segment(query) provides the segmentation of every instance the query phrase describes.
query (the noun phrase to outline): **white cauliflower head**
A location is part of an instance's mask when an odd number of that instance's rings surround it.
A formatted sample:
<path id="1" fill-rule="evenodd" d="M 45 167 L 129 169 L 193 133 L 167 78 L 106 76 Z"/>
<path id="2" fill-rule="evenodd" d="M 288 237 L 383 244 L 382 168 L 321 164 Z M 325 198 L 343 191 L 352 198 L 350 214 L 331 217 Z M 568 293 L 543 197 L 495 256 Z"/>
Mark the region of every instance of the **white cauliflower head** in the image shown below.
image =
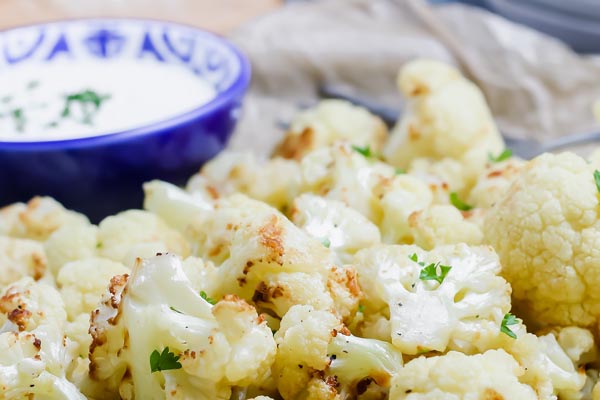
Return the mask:
<path id="1" fill-rule="evenodd" d="M 513 291 L 513 305 L 529 326 L 534 328 L 552 325 L 589 327 L 596 324 L 600 316 L 600 294 L 596 289 L 600 284 L 600 242 L 599 195 L 594 176 L 594 167 L 575 154 L 564 153 L 559 155 L 545 154 L 525 164 L 519 176 L 507 191 L 487 213 L 484 226 L 485 241 L 493 246 L 499 255 L 502 265 L 502 274 L 511 284 Z"/>
<path id="2" fill-rule="evenodd" d="M 227 296 L 213 306 L 194 290 L 183 269 L 179 259 L 172 255 L 161 255 L 148 260 L 137 262 L 130 275 L 115 276 L 98 309 L 93 311 L 90 329 L 93 339 L 90 349 L 90 373 L 92 378 L 101 382 L 124 399 L 162 399 L 166 398 L 229 399 L 232 385 L 245 386 L 259 379 L 268 372 L 275 355 L 275 343 L 269 328 L 253 307 L 234 296 Z"/>
<path id="3" fill-rule="evenodd" d="M 356 398 L 357 394 L 362 394 L 371 383 L 377 386 L 385 393 L 390 383 L 391 378 L 402 366 L 402 354 L 389 343 L 373 339 L 366 339 L 352 336 L 335 315 L 327 311 L 317 310 L 312 307 L 296 305 L 290 309 L 281 322 L 280 328 L 275 335 L 278 346 L 277 358 L 274 367 L 280 393 L 284 399 L 309 398 L 339 398 Z"/>
<path id="4" fill-rule="evenodd" d="M 48 267 L 56 278 L 62 266 L 71 261 L 95 257 L 98 251 L 97 226 L 90 224 L 67 224 L 53 232 L 44 243 L 44 247 L 48 260 Z"/>
<path id="5" fill-rule="evenodd" d="M 51 234 L 62 226 L 69 225 L 76 225 L 81 224 L 86 225 L 90 224 L 89 220 L 83 215 L 66 209 L 59 203 L 55 200 L 49 197 L 34 197 L 25 206 L 21 203 L 16 203 L 4 208 L 0 213 L 0 232 L 5 235 L 16 237 L 22 237 L 42 241 L 46 240 Z"/>
<path id="6" fill-rule="evenodd" d="M 289 158 L 300 159 L 309 152 L 315 149 L 328 146 L 339 140 L 344 140 L 361 147 L 369 147 L 372 151 L 380 152 L 387 138 L 387 128 L 382 120 L 365 109 L 343 100 L 331 99 L 321 101 L 314 107 L 301 112 L 295 116 L 283 140 L 275 150 L 274 155 Z"/>
<path id="7" fill-rule="evenodd" d="M 217 287 L 210 295 L 217 298 L 227 294 L 234 294 L 254 303 L 261 309 L 270 309 L 281 318 L 293 304 L 309 304 L 321 309 L 335 310 L 344 318 L 355 312 L 360 294 L 354 270 L 350 267 L 336 266 L 334 253 L 296 226 L 277 210 L 265 204 L 242 195 L 236 195 L 216 201 L 214 211 L 206 212 L 191 222 L 187 230 L 199 255 L 218 265 Z"/>
<path id="8" fill-rule="evenodd" d="M 43 247 L 40 243 L 33 240 L 0 236 L 0 290 L 4 287 L 24 277 L 28 276 L 38 280 L 42 279 L 47 273 L 47 258 Z"/>
<path id="9" fill-rule="evenodd" d="M 138 257 L 148 257 L 160 252 L 172 252 L 186 258 L 190 251 L 188 243 L 180 233 L 170 227 L 158 216 L 149 212 L 140 210 L 127 210 L 116 215 L 107 217 L 99 223 L 98 238 L 98 252 L 100 256 L 130 265 Z"/>
<path id="10" fill-rule="evenodd" d="M 292 221 L 313 237 L 321 241 L 324 246 L 334 250 L 340 260 L 345 263 L 351 262 L 354 254 L 360 249 L 381 243 L 381 236 L 378 228 L 364 216 L 340 201 L 330 200 L 311 194 L 303 194 L 295 199 L 290 213 Z"/>
<path id="11" fill-rule="evenodd" d="M 490 350 L 482 354 L 468 355 L 453 351 L 441 356 L 427 358 L 419 357 L 407 363 L 394 377 L 390 393 L 390 399 L 397 400 L 458 400 L 501 399 L 538 400 L 539 398 L 533 388 L 523 382 L 524 368 L 518 364 L 514 358 L 502 350 Z"/>
<path id="12" fill-rule="evenodd" d="M 66 308 L 68 318 L 71 322 L 81 314 L 85 314 L 88 318 L 91 311 L 95 308 L 110 282 L 112 276 L 121 275 L 126 273 L 130 270 L 120 263 L 108 259 L 98 258 L 89 258 L 70 262 L 62 267 L 57 277 L 56 283 L 60 287 L 60 291 Z"/>
<path id="13" fill-rule="evenodd" d="M 377 312 L 382 310 L 389 315 L 391 342 L 406 354 L 416 354 L 433 350 L 441 352 L 448 350 L 458 350 L 469 354 L 487 349 L 500 333 L 503 318 L 510 309 L 510 287 L 504 279 L 497 275 L 500 271 L 500 265 L 494 251 L 488 247 L 472 247 L 461 244 L 438 247 L 428 253 L 415 246 L 377 246 L 357 252 L 354 264 L 359 276 L 359 283 L 365 295 L 364 303 L 368 310 Z"/>
<path id="14" fill-rule="evenodd" d="M 415 60 L 404 65 L 398 77 L 398 86 L 407 100 L 407 111 L 394 129 L 384 151 L 384 155 L 389 162 L 400 167 L 407 168 L 414 159 L 422 157 L 438 160 L 449 158 L 459 161 L 463 169 L 464 186 L 468 187 L 472 185 L 477 175 L 487 161 L 488 153 L 496 154 L 502 151 L 504 145 L 481 91 L 474 84 L 463 77 L 455 68 L 436 61 L 426 60 Z"/>
<path id="15" fill-rule="evenodd" d="M 85 399 L 76 386 L 69 381 L 71 371 L 78 357 L 78 344 L 65 336 L 66 315 L 60 294 L 53 287 L 43 283 L 33 281 L 29 276 L 16 282 L 7 289 L 0 298 L 0 337 L 0 399 L 16 399 L 32 397 L 42 399 Z"/>
<path id="16" fill-rule="evenodd" d="M 188 183 L 187 190 L 193 193 L 198 191 L 211 193 L 213 199 L 223 196 L 230 195 L 237 192 L 245 194 L 252 198 L 263 201 L 279 209 L 288 206 L 293 198 L 297 195 L 301 184 L 300 168 L 296 161 L 279 158 L 268 160 L 259 160 L 252 152 L 237 152 L 225 151 L 204 165 L 200 173 L 192 177 Z"/>

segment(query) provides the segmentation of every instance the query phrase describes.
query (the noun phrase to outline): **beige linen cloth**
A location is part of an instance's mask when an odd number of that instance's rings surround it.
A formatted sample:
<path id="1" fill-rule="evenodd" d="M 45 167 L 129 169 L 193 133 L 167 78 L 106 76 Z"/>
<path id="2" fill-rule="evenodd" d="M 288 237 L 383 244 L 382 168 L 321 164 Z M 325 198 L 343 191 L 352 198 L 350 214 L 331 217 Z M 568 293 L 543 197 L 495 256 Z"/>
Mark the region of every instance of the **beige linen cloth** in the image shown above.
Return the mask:
<path id="1" fill-rule="evenodd" d="M 545 138 L 600 129 L 592 115 L 592 105 L 600 95 L 600 64 L 595 58 L 578 55 L 557 40 L 477 8 L 456 4 L 440 6 L 424 10 L 429 23 L 424 22 L 422 13 L 425 3 L 417 0 L 325 0 L 308 2 L 294 2 L 232 32 L 231 37 L 250 57 L 254 71 L 253 81 L 242 121 L 231 144 L 234 149 L 253 149 L 265 156 L 283 133 L 277 122 L 287 122 L 299 107 L 315 101 L 319 84 L 340 84 L 391 106 L 400 107 L 401 103 L 395 83 L 397 73 L 402 64 L 417 57 L 427 57 L 459 65 L 482 88 L 503 133 L 515 137 Z M 451 36 L 450 43 L 441 36 L 436 26 Z M 452 44 L 457 45 L 459 54 L 452 50 Z"/>

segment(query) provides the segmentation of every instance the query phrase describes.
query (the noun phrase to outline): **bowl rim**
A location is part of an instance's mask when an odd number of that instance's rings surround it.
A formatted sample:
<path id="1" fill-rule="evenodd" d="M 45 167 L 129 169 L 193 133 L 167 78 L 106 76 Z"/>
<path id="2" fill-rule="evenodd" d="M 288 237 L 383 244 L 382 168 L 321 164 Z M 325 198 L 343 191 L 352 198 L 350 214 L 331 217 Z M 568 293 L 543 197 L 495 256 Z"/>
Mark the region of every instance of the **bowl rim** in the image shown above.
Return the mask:
<path id="1" fill-rule="evenodd" d="M 56 147 L 62 149 L 99 146 L 125 141 L 143 136 L 158 134 L 167 129 L 173 128 L 214 112 L 239 96 L 244 94 L 250 84 L 252 67 L 247 57 L 236 45 L 220 34 L 188 24 L 152 18 L 120 17 L 84 17 L 80 18 L 74 17 L 14 26 L 4 29 L 0 29 L 0 35 L 12 31 L 21 29 L 68 23 L 110 21 L 164 24 L 187 28 L 205 35 L 220 43 L 230 50 L 240 65 L 239 73 L 231 85 L 208 102 L 190 110 L 157 122 L 130 129 L 89 136 L 52 140 L 10 141 L 4 141 L 0 139 L 0 149 L 21 150 L 45 150 Z"/>

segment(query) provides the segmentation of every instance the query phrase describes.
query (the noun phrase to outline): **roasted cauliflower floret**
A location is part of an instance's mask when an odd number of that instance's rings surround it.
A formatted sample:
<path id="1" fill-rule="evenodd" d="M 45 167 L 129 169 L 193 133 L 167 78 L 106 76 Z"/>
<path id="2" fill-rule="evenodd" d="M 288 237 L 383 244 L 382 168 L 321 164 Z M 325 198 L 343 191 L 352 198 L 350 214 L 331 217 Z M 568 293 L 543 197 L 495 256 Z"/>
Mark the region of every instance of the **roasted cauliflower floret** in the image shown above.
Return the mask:
<path id="1" fill-rule="evenodd" d="M 42 279 L 46 275 L 47 265 L 47 259 L 42 245 L 38 242 L 28 239 L 15 238 L 0 236 L 0 290 L 4 287 L 24 277 L 28 276 L 38 280 Z"/>
<path id="2" fill-rule="evenodd" d="M 468 204 L 482 208 L 490 208 L 507 193 L 511 184 L 518 176 L 525 162 L 516 158 L 510 158 L 506 160 L 498 163 L 491 163 L 487 165 L 485 169 L 479 176 L 475 185 L 472 189 L 468 197 Z"/>
<path id="3" fill-rule="evenodd" d="M 497 154 L 503 150 L 504 145 L 481 91 L 451 66 L 436 61 L 426 60 L 415 60 L 404 65 L 398 77 L 398 85 L 408 104 L 407 111 L 394 129 L 384 151 L 385 158 L 391 163 L 402 168 L 408 168 L 413 160 L 424 157 L 434 160 L 449 158 L 459 161 L 462 167 L 463 186 L 468 188 L 473 185 L 477 176 L 487 161 L 488 153 Z"/>
<path id="4" fill-rule="evenodd" d="M 90 225 L 89 220 L 83 215 L 66 209 L 59 203 L 55 200 L 49 197 L 34 197 L 25 206 L 20 202 L 4 208 L 0 214 L 0 230 L 5 235 L 17 237 L 22 237 L 42 241 L 46 240 L 51 234 L 62 226 L 69 225 Z"/>
<path id="5" fill-rule="evenodd" d="M 98 258 L 89 258 L 67 263 L 62 267 L 57 277 L 56 283 L 60 288 L 60 292 L 64 301 L 69 321 L 73 321 L 81 314 L 85 314 L 89 317 L 90 312 L 95 308 L 110 282 L 112 276 L 121 275 L 126 273 L 130 270 L 120 263 L 108 259 Z"/>
<path id="6" fill-rule="evenodd" d="M 382 310 L 389 315 L 391 342 L 405 354 L 416 354 L 433 350 L 441 352 L 448 350 L 457 350 L 467 353 L 472 353 L 486 350 L 499 335 L 503 318 L 510 309 L 510 287 L 504 279 L 497 275 L 501 268 L 493 249 L 486 247 L 472 247 L 461 244 L 449 246 L 441 246 L 428 253 L 415 246 L 377 246 L 357 252 L 354 263 L 359 277 L 359 283 L 365 295 L 364 303 L 370 313 Z"/>
<path id="7" fill-rule="evenodd" d="M 254 199 L 260 200 L 280 209 L 289 205 L 291 201 L 298 193 L 301 182 L 298 162 L 291 160 L 276 158 L 269 160 L 260 160 L 251 152 L 229 152 L 225 151 L 204 165 L 200 173 L 192 177 L 188 183 L 187 188 L 189 192 L 206 191 L 212 194 L 213 199 L 237 193 L 243 193 Z"/>
<path id="8" fill-rule="evenodd" d="M 27 398 L 31 396 L 42 399 L 86 399 L 69 380 L 71 371 L 78 357 L 78 344 L 65 336 L 66 316 L 62 300 L 56 289 L 44 283 L 35 282 L 32 278 L 26 277 L 14 283 L 0 296 L 0 355 L 0 399 L 15 399 Z"/>
<path id="9" fill-rule="evenodd" d="M 372 339 L 363 339 L 351 335 L 335 315 L 326 311 L 317 310 L 312 307 L 298 305 L 291 308 L 281 321 L 280 328 L 275 335 L 278 346 L 277 358 L 274 367 L 280 393 L 284 399 L 308 398 L 312 399 L 335 398 L 356 398 L 358 385 L 362 385 L 362 392 L 371 383 L 379 387 L 384 393 L 390 382 L 391 378 L 402 366 L 402 354 L 389 343 Z"/>
<path id="10" fill-rule="evenodd" d="M 213 306 L 194 290 L 183 269 L 180 261 L 175 255 L 163 255 L 136 263 L 130 276 L 124 275 L 114 277 L 98 308 L 93 312 L 90 330 L 93 340 L 90 350 L 90 376 L 125 399 L 162 399 L 166 398 L 229 399 L 232 386 L 246 386 L 261 379 L 268 371 L 275 356 L 275 343 L 270 329 L 251 306 L 234 296 L 227 296 Z"/>
<path id="11" fill-rule="evenodd" d="M 190 223 L 185 229 L 197 255 L 218 266 L 214 290 L 207 293 L 215 299 L 228 294 L 234 294 L 254 303 L 261 309 L 270 309 L 281 318 L 293 304 L 310 304 L 319 309 L 329 309 L 346 318 L 356 310 L 360 294 L 354 270 L 350 267 L 336 265 L 334 253 L 296 226 L 277 210 L 263 203 L 240 194 L 220 199 L 214 203 L 214 211 L 207 211 L 200 208 L 190 212 Z"/>
<path id="12" fill-rule="evenodd" d="M 99 225 L 98 236 L 98 252 L 100 256 L 124 263 L 129 265 L 137 257 L 148 257 L 160 252 L 171 252 L 186 258 L 190 251 L 188 243 L 179 232 L 171 228 L 158 216 L 149 212 L 140 210 L 129 210 L 106 218 Z"/>
<path id="13" fill-rule="evenodd" d="M 477 224 L 470 221 L 458 209 L 453 206 L 447 205 L 434 205 L 424 210 L 415 212 L 409 217 L 409 224 L 414 240 L 414 244 L 426 250 L 430 250 L 442 245 L 458 243 L 465 243 L 471 245 L 480 245 L 483 239 L 483 234 L 481 229 Z"/>
<path id="14" fill-rule="evenodd" d="M 74 225 L 65 225 L 53 232 L 44 243 L 44 247 L 48 260 L 48 267 L 56 278 L 62 266 L 71 261 L 95 257 L 98 251 L 97 226 L 89 224 L 76 224 Z"/>
<path id="15" fill-rule="evenodd" d="M 294 118 L 283 140 L 274 151 L 274 155 L 300 160 L 303 156 L 315 149 L 328 146 L 339 140 L 344 140 L 361 147 L 367 147 L 376 152 L 381 150 L 387 138 L 387 128 L 382 120 L 363 108 L 342 100 L 322 100 L 314 107 L 299 113 Z"/>
<path id="16" fill-rule="evenodd" d="M 533 388 L 521 381 L 526 370 L 516 362 L 514 358 L 502 350 L 490 350 L 482 354 L 468 355 L 453 351 L 441 356 L 427 358 L 420 357 L 409 362 L 394 376 L 390 393 L 390 399 L 396 400 L 405 399 L 457 400 L 500 399 L 538 400 L 539 398 Z"/>
<path id="17" fill-rule="evenodd" d="M 312 194 L 303 194 L 294 200 L 291 212 L 292 221 L 313 237 L 321 241 L 323 245 L 335 251 L 341 261 L 345 263 L 351 262 L 354 254 L 360 249 L 381 243 L 381 236 L 377 227 L 359 212 L 336 200 L 329 200 Z"/>
<path id="18" fill-rule="evenodd" d="M 600 283 L 600 250 L 599 192 L 594 181 L 594 167 L 578 156 L 571 153 L 564 153 L 559 155 L 545 154 L 527 163 L 511 187 L 487 213 L 484 226 L 485 241 L 493 246 L 499 255 L 502 265 L 502 274 L 511 284 L 513 291 L 513 305 L 529 326 L 535 329 L 549 325 L 591 327 L 596 325 L 600 316 L 600 294 L 596 289 Z"/>

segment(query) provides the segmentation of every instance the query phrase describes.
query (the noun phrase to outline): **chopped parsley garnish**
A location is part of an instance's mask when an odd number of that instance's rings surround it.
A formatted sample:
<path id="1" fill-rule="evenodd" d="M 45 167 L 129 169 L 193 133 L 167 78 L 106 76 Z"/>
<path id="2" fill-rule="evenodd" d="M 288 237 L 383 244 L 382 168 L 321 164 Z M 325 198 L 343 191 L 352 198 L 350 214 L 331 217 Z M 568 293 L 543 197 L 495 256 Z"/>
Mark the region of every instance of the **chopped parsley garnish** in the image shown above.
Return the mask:
<path id="1" fill-rule="evenodd" d="M 358 306 L 358 312 L 363 313 L 364 313 L 365 308 L 364 305 L 360 304 Z"/>
<path id="2" fill-rule="evenodd" d="M 457 193 L 455 192 L 451 192 L 450 195 L 450 201 L 453 206 L 462 211 L 468 211 L 470 210 L 474 207 L 470 205 L 465 203 L 461 200 L 459 198 Z"/>
<path id="3" fill-rule="evenodd" d="M 88 89 L 80 92 L 70 94 L 65 97 L 65 105 L 61 113 L 61 117 L 67 118 L 72 116 L 72 107 L 74 104 L 78 104 L 83 114 L 83 118 L 80 122 L 84 124 L 90 125 L 93 123 L 93 119 L 105 101 L 112 97 L 109 95 L 100 95 L 94 91 Z"/>
<path id="4" fill-rule="evenodd" d="M 217 301 L 209 297 L 205 291 L 200 291 L 200 296 L 206 301 L 212 305 L 214 305 L 218 302 Z"/>
<path id="5" fill-rule="evenodd" d="M 441 284 L 449 272 L 453 268 L 450 266 L 442 265 L 438 262 L 439 263 L 432 263 L 423 268 L 420 272 L 419 278 L 422 280 L 434 280 Z"/>
<path id="6" fill-rule="evenodd" d="M 518 323 L 518 319 L 512 314 L 507 312 L 503 318 L 500 329 L 501 332 L 504 333 L 510 337 L 514 339 L 518 338 L 517 337 L 516 334 L 507 326 L 519 324 Z"/>
<path id="7" fill-rule="evenodd" d="M 183 314 L 182 312 L 171 306 L 170 307 L 171 310 L 181 314 Z"/>
<path id="8" fill-rule="evenodd" d="M 490 162 L 496 163 L 509 159 L 512 155 L 512 150 L 510 149 L 505 149 L 505 150 L 501 152 L 498 156 L 494 156 L 492 153 L 488 153 L 488 158 Z"/>
<path id="9" fill-rule="evenodd" d="M 27 85 L 27 90 L 33 90 L 40 86 L 40 82 L 36 80 L 32 80 L 34 81 L 30 81 Z"/>
<path id="10" fill-rule="evenodd" d="M 323 238 L 321 242 L 325 247 L 329 248 L 331 244 L 330 240 L 327 238 Z"/>
<path id="11" fill-rule="evenodd" d="M 10 114 L 14 121 L 15 125 L 16 128 L 18 132 L 23 132 L 25 127 L 26 119 L 22 108 L 16 108 L 11 111 Z"/>
<path id="12" fill-rule="evenodd" d="M 183 367 L 178 361 L 180 357 L 169 351 L 169 347 L 165 347 L 161 354 L 156 350 L 153 351 L 150 356 L 150 365 L 152 373 L 159 371 L 179 369 Z"/>
<path id="13" fill-rule="evenodd" d="M 370 158 L 375 157 L 375 155 L 372 151 L 370 147 L 370 145 L 368 145 L 364 147 L 356 146 L 357 145 L 352 145 L 352 149 L 362 155 L 366 158 Z"/>
<path id="14" fill-rule="evenodd" d="M 600 172 L 599 170 L 595 170 L 594 173 L 594 178 L 595 182 L 598 192 L 600 192 Z"/>
<path id="15" fill-rule="evenodd" d="M 442 265 L 438 262 L 439 263 L 431 263 L 427 265 L 424 261 L 419 261 L 417 254 L 413 253 L 408 258 L 422 267 L 419 277 L 422 280 L 434 280 L 441 284 L 449 272 L 453 268 L 450 266 Z"/>
<path id="16" fill-rule="evenodd" d="M 405 170 L 401 168 L 395 168 L 395 174 L 397 175 L 401 175 L 406 173 L 406 170 Z"/>
<path id="17" fill-rule="evenodd" d="M 409 259 L 417 263 L 421 266 L 425 266 L 425 262 L 421 261 L 418 260 L 418 257 L 416 253 L 414 253 L 409 256 Z"/>

